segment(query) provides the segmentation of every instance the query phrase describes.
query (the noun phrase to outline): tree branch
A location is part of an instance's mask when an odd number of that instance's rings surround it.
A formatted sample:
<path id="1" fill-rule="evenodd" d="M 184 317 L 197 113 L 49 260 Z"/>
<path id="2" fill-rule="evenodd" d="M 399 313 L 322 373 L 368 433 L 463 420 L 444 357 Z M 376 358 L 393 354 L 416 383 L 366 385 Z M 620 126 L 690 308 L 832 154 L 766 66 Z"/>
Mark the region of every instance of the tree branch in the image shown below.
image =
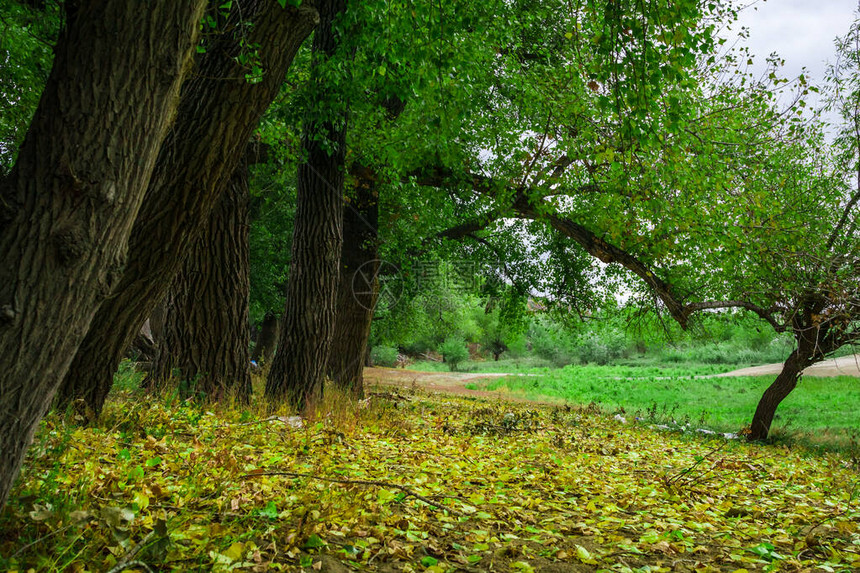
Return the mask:
<path id="1" fill-rule="evenodd" d="M 855 207 L 860 199 L 860 187 L 851 198 L 844 208 L 841 218 L 828 239 L 826 247 L 829 252 L 838 238 L 839 234 L 849 219 L 851 210 Z"/>
<path id="2" fill-rule="evenodd" d="M 784 332 L 788 330 L 788 325 L 779 322 L 773 314 L 779 309 L 774 308 L 766 309 L 752 303 L 746 301 L 736 300 L 728 300 L 726 301 L 706 301 L 695 303 L 691 303 L 684 306 L 689 314 L 699 311 L 713 309 L 742 308 L 751 311 L 769 323 L 776 332 Z"/>
<path id="3" fill-rule="evenodd" d="M 340 478 L 330 478 L 319 476 L 312 474 L 284 471 L 264 471 L 264 472 L 245 474 L 241 478 L 254 478 L 264 476 L 277 476 L 300 477 L 335 483 L 374 486 L 398 489 L 406 494 L 439 509 L 447 511 L 457 516 L 468 517 L 465 513 L 449 507 L 443 506 L 429 498 L 421 495 L 408 487 L 398 484 L 389 482 L 374 480 L 356 480 Z"/>

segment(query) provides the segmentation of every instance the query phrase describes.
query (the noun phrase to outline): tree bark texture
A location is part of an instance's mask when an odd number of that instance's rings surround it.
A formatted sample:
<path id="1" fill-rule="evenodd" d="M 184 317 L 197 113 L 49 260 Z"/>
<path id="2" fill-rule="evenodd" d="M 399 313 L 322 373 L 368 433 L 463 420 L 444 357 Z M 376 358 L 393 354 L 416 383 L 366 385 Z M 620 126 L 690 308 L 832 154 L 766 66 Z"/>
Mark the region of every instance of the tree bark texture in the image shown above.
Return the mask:
<path id="1" fill-rule="evenodd" d="M 750 432 L 747 436 L 748 442 L 767 439 L 778 406 L 795 388 L 805 368 L 821 360 L 829 353 L 838 348 L 828 334 L 828 326 L 820 327 L 813 318 L 821 312 L 821 305 L 816 306 L 808 306 L 796 315 L 793 322 L 793 327 L 797 344 L 795 349 L 784 363 L 782 371 L 764 393 L 758 404 L 750 426 Z"/>
<path id="2" fill-rule="evenodd" d="M 750 442 L 767 439 L 778 406 L 795 388 L 808 361 L 801 354 L 797 348 L 784 363 L 782 371 L 764 393 L 758 404 L 750 426 L 750 432 L 747 437 Z"/>
<path id="3" fill-rule="evenodd" d="M 264 366 L 271 364 L 275 351 L 280 331 L 280 320 L 276 314 L 270 312 L 265 315 L 254 349 L 251 359 L 259 365 Z"/>
<path id="4" fill-rule="evenodd" d="M 317 11 L 306 2 L 298 8 L 282 8 L 276 0 L 246 0 L 234 6 L 224 33 L 215 39 L 197 61 L 194 76 L 184 87 L 175 125 L 162 146 L 154 173 L 130 239 L 128 262 L 111 299 L 99 309 L 63 383 L 60 396 L 60 405 L 82 398 L 96 417 L 100 413 L 113 381 L 113 376 L 127 348 L 142 324 L 165 295 L 191 247 L 236 168 L 261 116 L 278 93 L 286 72 L 300 46 L 318 21 Z M 245 47 L 257 44 L 264 75 L 258 84 L 245 80 L 246 69 L 235 60 Z"/>
<path id="5" fill-rule="evenodd" d="M 237 169 L 173 283 L 167 298 L 163 336 L 151 375 L 156 386 L 177 378 L 182 381 L 185 394 L 215 401 L 232 396 L 243 402 L 250 400 L 251 388 L 250 370 L 249 279 L 249 194 L 247 166 L 243 165 Z"/>
<path id="6" fill-rule="evenodd" d="M 358 167 L 350 171 L 356 183 L 352 196 L 347 198 L 343 213 L 343 242 L 336 302 L 336 318 L 333 337 L 328 361 L 327 374 L 336 385 L 357 399 L 364 398 L 363 381 L 363 370 L 371 324 L 379 287 L 378 278 L 379 262 L 377 258 L 378 236 L 378 189 L 375 174 L 369 169 Z"/>
<path id="7" fill-rule="evenodd" d="M 0 427 L 0 510 L 4 505 L 39 422 L 46 411 L 98 307 L 111 292 L 124 265 L 128 238 L 154 167 L 158 150 L 166 135 L 179 100 L 180 87 L 189 70 L 205 1 L 153 0 L 143 9 L 135 3 L 80 0 L 66 3 L 66 25 L 56 45 L 52 71 L 12 172 L 0 181 Z"/>
<path id="8" fill-rule="evenodd" d="M 303 148 L 306 158 L 298 167 L 297 204 L 284 318 L 278 346 L 267 381 L 266 395 L 273 406 L 285 400 L 298 409 L 310 407 L 321 398 L 324 378 L 335 321 L 335 303 L 342 238 L 342 217 L 346 129 L 347 117 L 344 111 L 339 117 L 306 120 L 303 131 Z M 331 23 L 345 10 L 346 0 L 322 0 L 320 4 L 321 23 L 314 37 L 311 77 L 318 93 L 330 98 L 337 86 L 326 85 L 318 69 L 322 59 L 334 55 L 339 45 L 338 36 Z"/>

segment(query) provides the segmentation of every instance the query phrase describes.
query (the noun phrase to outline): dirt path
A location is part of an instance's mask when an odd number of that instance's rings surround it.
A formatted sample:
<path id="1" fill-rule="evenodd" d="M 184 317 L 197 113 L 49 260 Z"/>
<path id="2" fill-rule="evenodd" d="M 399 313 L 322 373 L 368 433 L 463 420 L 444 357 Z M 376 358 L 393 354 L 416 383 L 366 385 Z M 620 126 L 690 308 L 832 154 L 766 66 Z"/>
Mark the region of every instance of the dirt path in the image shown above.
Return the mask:
<path id="1" fill-rule="evenodd" d="M 852 376 L 860 378 L 860 355 L 850 355 L 848 356 L 827 360 L 814 365 L 808 368 L 804 372 L 804 376 L 817 377 Z M 713 376 L 715 377 L 754 376 L 761 376 L 778 375 L 782 368 L 782 363 L 778 363 L 746 368 Z"/>
<path id="2" fill-rule="evenodd" d="M 370 386 L 374 385 L 409 389 L 413 387 L 436 393 L 443 393 L 480 398 L 492 397 L 513 402 L 550 403 L 554 402 L 529 400 L 502 390 L 493 391 L 485 390 L 475 390 L 466 388 L 466 384 L 480 380 L 488 380 L 506 377 L 523 376 L 523 374 L 499 373 L 426 372 L 402 369 L 369 367 L 364 370 L 365 383 Z"/>

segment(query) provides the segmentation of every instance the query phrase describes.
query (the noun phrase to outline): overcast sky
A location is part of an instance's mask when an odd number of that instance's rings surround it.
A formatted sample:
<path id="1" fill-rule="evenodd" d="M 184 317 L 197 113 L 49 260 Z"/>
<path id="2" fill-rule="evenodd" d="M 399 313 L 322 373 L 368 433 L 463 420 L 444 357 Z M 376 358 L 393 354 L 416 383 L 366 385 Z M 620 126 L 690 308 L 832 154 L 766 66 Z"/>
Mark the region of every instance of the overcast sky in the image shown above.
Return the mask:
<path id="1" fill-rule="evenodd" d="M 809 70 L 812 81 L 819 84 L 822 80 L 827 61 L 835 61 L 834 38 L 846 34 L 854 17 L 859 0 L 767 0 L 758 2 L 742 11 L 738 23 L 749 28 L 750 36 L 747 44 L 755 55 L 756 64 L 763 66 L 765 57 L 775 51 L 785 60 L 784 77 L 798 76 L 804 66 Z"/>

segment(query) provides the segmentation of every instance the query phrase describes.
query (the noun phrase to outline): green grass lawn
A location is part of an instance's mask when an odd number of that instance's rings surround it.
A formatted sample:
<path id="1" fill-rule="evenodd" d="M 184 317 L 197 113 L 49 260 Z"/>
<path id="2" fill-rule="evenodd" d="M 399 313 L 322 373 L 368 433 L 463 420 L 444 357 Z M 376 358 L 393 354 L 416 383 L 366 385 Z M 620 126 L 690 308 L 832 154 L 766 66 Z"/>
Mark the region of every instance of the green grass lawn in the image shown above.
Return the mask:
<path id="1" fill-rule="evenodd" d="M 696 378 L 715 366 L 705 365 L 674 368 L 598 366 L 573 366 L 542 372 L 536 376 L 500 379 L 474 383 L 470 387 L 491 390 L 504 389 L 536 399 L 549 397 L 577 404 L 597 403 L 609 411 L 624 408 L 627 417 L 636 417 L 660 423 L 674 419 L 680 422 L 689 421 L 694 427 L 735 432 L 748 425 L 759 399 L 774 377 Z M 822 378 L 803 378 L 798 387 L 781 405 L 776 416 L 773 433 L 776 437 L 804 437 L 810 443 L 848 442 L 860 433 L 860 379 L 852 377 Z"/>
<path id="2" fill-rule="evenodd" d="M 485 372 L 489 373 L 502 372 L 538 374 L 549 374 L 573 368 L 580 373 L 592 373 L 596 376 L 611 377 L 683 376 L 693 376 L 715 374 L 726 372 L 751 365 L 747 363 L 741 364 L 667 363 L 659 363 L 651 361 L 629 361 L 620 365 L 608 366 L 593 365 L 557 367 L 550 361 L 536 357 L 528 357 L 520 359 L 503 359 L 499 361 L 466 361 L 458 367 L 458 372 Z M 417 361 L 407 367 L 413 370 L 435 372 L 449 372 L 448 364 L 438 361 Z"/>

